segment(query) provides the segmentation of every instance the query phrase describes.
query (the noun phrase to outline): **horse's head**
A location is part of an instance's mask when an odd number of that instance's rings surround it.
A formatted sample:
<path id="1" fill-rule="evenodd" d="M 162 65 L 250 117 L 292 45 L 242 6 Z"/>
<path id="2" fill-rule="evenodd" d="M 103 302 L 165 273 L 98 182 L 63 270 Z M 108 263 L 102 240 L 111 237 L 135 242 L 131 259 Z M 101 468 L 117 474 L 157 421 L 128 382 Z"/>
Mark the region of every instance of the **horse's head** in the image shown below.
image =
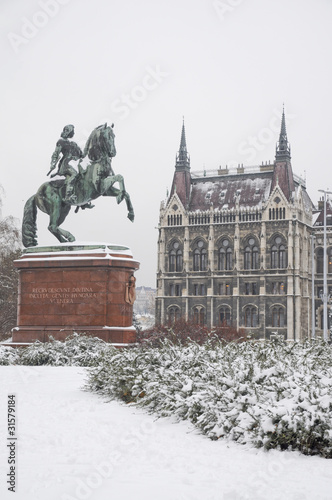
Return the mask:
<path id="1" fill-rule="evenodd" d="M 93 130 L 86 144 L 84 152 L 84 156 L 87 154 L 92 161 L 97 161 L 105 157 L 111 158 L 116 155 L 116 151 L 114 139 L 115 137 L 113 130 L 113 124 L 111 128 L 106 124 L 99 126 Z"/>
<path id="2" fill-rule="evenodd" d="M 115 135 L 113 131 L 114 124 L 113 123 L 111 127 L 106 125 L 108 124 L 106 122 L 102 129 L 102 133 L 104 141 L 104 148 L 106 145 L 107 152 L 109 157 L 113 157 L 116 155 L 115 140 L 114 142 L 115 136 Z"/>

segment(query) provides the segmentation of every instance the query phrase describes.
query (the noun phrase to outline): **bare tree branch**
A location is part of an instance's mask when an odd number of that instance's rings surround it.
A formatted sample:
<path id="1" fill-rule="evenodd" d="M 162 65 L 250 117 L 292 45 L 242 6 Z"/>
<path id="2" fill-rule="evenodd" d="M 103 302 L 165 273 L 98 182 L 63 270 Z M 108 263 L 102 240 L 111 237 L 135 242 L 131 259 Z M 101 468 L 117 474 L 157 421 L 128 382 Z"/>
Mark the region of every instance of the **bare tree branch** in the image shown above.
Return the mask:
<path id="1" fill-rule="evenodd" d="M 18 220 L 11 216 L 1 218 L 1 209 L 0 211 L 0 339 L 5 338 L 9 336 L 12 328 L 16 326 L 17 322 L 17 305 L 18 283 L 18 272 L 13 263 L 21 254 L 21 234 L 18 225 Z M 0 210 L 2 206 L 1 195 L 3 191 L 0 185 Z"/>

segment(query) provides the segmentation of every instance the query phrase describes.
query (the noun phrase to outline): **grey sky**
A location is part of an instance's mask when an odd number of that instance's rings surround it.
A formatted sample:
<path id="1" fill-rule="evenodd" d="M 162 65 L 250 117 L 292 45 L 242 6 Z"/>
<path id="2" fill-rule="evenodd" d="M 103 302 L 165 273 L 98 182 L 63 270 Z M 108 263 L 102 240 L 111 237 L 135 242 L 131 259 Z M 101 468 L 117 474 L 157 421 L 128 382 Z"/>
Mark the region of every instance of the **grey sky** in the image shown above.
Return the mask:
<path id="1" fill-rule="evenodd" d="M 282 105 L 285 101 L 288 137 L 292 148 L 293 172 L 303 176 L 306 171 L 307 189 L 314 202 L 318 199 L 318 189 L 331 188 L 330 144 L 332 105 L 331 94 L 332 0 L 111 0 L 1 0 L 1 42 L 2 73 L 1 86 L 1 183 L 6 191 L 3 212 L 21 218 L 25 202 L 47 178 L 51 155 L 64 125 L 74 123 L 76 132 L 74 140 L 83 144 L 92 129 L 105 121 L 115 124 L 117 156 L 113 160 L 114 171 L 123 175 L 136 212 L 134 225 L 126 218 L 125 204 L 117 206 L 114 198 L 97 199 L 94 210 L 70 214 L 63 226 L 73 233 L 78 240 L 105 241 L 129 245 L 142 268 L 136 273 L 138 285 L 155 286 L 157 229 L 160 203 L 172 181 L 175 157 L 179 145 L 183 114 L 192 170 L 213 169 L 221 165 L 254 165 L 273 159 L 280 126 Z M 57 241 L 47 230 L 48 217 L 38 211 L 38 244 L 51 244 Z"/>

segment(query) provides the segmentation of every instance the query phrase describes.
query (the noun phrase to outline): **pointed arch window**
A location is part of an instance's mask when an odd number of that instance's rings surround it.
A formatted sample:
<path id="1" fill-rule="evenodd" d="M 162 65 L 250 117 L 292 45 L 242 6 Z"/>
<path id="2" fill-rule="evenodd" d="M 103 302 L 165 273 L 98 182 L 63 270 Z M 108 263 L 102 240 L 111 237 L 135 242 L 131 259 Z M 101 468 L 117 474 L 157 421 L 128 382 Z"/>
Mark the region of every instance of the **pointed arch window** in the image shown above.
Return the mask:
<path id="1" fill-rule="evenodd" d="M 181 272 L 183 267 L 183 253 L 179 242 L 175 241 L 172 245 L 169 254 L 169 272 Z"/>
<path id="2" fill-rule="evenodd" d="M 168 311 L 168 318 L 169 324 L 172 324 L 180 319 L 181 315 L 181 312 L 179 307 L 171 307 Z"/>
<path id="3" fill-rule="evenodd" d="M 246 269 L 250 269 L 251 267 L 250 263 L 251 261 L 251 250 L 249 246 L 248 245 L 245 249 L 244 254 L 244 268 Z"/>
<path id="4" fill-rule="evenodd" d="M 224 327 L 226 326 L 230 326 L 231 322 L 231 311 L 229 307 L 223 307 L 219 309 L 219 322 L 220 326 Z"/>
<path id="5" fill-rule="evenodd" d="M 277 268 L 278 266 L 278 249 L 276 245 L 273 245 L 271 249 L 271 268 Z"/>
<path id="6" fill-rule="evenodd" d="M 205 323 L 205 312 L 203 307 L 195 307 L 193 310 L 193 316 L 194 322 L 195 324 L 203 326 Z"/>
<path id="7" fill-rule="evenodd" d="M 231 247 L 230 248 L 230 243 L 228 239 L 224 239 L 220 248 L 219 247 L 218 260 L 218 270 L 231 270 L 233 267 L 233 251 Z"/>
<path id="8" fill-rule="evenodd" d="M 193 270 L 196 271 L 206 271 L 207 269 L 207 251 L 205 247 L 205 242 L 204 244 L 203 240 L 199 240 L 196 244 L 196 248 L 194 249 L 193 256 Z"/>
<path id="9" fill-rule="evenodd" d="M 254 246 L 252 250 L 252 269 L 258 269 L 259 265 L 259 251 L 257 246 Z"/>
<path id="10" fill-rule="evenodd" d="M 274 307 L 272 310 L 272 326 L 275 327 L 284 327 L 285 325 L 285 317 L 284 308 L 280 307 Z"/>
<path id="11" fill-rule="evenodd" d="M 271 268 L 274 269 L 285 269 L 287 266 L 287 256 L 286 247 L 281 237 L 277 236 L 278 237 L 275 237 L 272 243 L 271 250 Z"/>
<path id="12" fill-rule="evenodd" d="M 285 245 L 280 245 L 279 250 L 279 268 L 283 269 L 286 268 L 286 249 Z"/>
<path id="13" fill-rule="evenodd" d="M 258 325 L 258 311 L 256 307 L 252 306 L 247 306 L 244 312 L 244 323 L 245 327 L 257 327 Z"/>
<path id="14" fill-rule="evenodd" d="M 181 272 L 183 267 L 183 256 L 182 251 L 180 248 L 177 252 L 176 257 L 176 272 Z"/>
<path id="15" fill-rule="evenodd" d="M 244 250 L 244 269 L 249 270 L 255 270 L 259 268 L 259 249 L 254 238 L 249 238 L 248 243 Z"/>

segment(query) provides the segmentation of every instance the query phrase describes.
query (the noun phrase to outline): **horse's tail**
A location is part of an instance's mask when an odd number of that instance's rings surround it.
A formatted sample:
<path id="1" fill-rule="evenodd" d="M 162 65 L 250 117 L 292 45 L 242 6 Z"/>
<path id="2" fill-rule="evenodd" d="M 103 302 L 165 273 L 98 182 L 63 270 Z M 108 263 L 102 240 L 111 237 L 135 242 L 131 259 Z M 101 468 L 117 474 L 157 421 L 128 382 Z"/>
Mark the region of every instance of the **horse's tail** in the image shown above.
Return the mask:
<path id="1" fill-rule="evenodd" d="M 37 237 L 36 239 L 37 231 L 36 219 L 37 215 L 37 209 L 35 199 L 35 195 L 31 196 L 25 204 L 22 226 L 22 240 L 24 247 L 37 246 Z"/>

